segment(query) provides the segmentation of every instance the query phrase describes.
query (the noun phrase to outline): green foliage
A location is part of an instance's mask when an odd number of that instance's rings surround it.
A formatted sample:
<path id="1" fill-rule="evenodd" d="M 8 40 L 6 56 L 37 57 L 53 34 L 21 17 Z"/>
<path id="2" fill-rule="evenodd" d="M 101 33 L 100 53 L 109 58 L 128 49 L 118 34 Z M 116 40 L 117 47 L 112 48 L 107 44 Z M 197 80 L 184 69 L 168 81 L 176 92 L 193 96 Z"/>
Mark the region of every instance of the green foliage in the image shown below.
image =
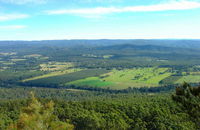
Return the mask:
<path id="1" fill-rule="evenodd" d="M 23 108 L 22 112 L 20 114 L 19 118 L 16 123 L 11 124 L 8 128 L 8 129 L 29 130 L 36 130 L 34 129 L 41 130 L 53 130 L 58 129 L 56 130 L 63 129 L 73 129 L 73 125 L 70 124 L 66 122 L 62 122 L 57 119 L 56 115 L 53 115 L 54 108 L 54 104 L 51 100 L 48 104 L 43 105 L 35 98 L 33 94 L 32 93 L 32 98 L 30 103 L 28 107 Z"/>
<path id="2" fill-rule="evenodd" d="M 69 91 L 57 89 L 42 89 L 36 88 L 35 90 L 36 96 L 50 98 L 52 99 L 44 99 L 37 100 L 33 102 L 33 100 L 6 100 L 4 97 L 4 101 L 0 101 L 1 108 L 0 111 L 3 114 L 0 123 L 2 124 L 0 125 L 4 130 L 11 122 L 15 126 L 20 122 L 26 121 L 21 125 L 32 125 L 35 123 L 40 124 L 41 120 L 48 122 L 48 126 L 53 128 L 57 124 L 62 124 L 59 126 L 62 126 L 69 121 L 73 124 L 75 129 L 111 129 L 115 130 L 128 129 L 147 129 L 151 130 L 160 129 L 184 129 L 189 130 L 197 128 L 194 122 L 190 117 L 190 114 L 180 107 L 176 103 L 172 101 L 169 94 L 163 94 L 165 93 L 157 94 L 150 93 L 148 94 L 135 94 L 131 93 L 127 94 L 114 94 L 98 92 L 93 92 Z M 55 103 L 54 107 L 52 109 L 53 103 L 49 101 L 53 99 L 54 104 Z M 17 92 L 23 90 L 18 89 Z M 28 105 L 29 103 L 28 107 L 23 108 Z M 29 119 L 33 121 L 27 120 Z"/>
<path id="3" fill-rule="evenodd" d="M 185 82 L 182 86 L 177 88 L 176 91 L 176 95 L 174 95 L 172 96 L 173 100 L 177 102 L 181 105 L 183 110 L 187 111 L 187 112 L 196 124 L 197 128 L 200 129 L 200 86 L 198 87 L 192 87 L 187 83 Z"/>

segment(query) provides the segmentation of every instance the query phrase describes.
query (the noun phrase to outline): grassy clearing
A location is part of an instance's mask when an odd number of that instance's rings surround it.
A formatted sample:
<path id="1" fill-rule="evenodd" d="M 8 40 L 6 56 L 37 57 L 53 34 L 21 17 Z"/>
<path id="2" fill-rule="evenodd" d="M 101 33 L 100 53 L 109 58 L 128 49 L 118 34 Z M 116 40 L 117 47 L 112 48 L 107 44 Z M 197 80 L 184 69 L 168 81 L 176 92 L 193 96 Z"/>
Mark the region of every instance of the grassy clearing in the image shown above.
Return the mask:
<path id="1" fill-rule="evenodd" d="M 88 78 L 79 80 L 70 82 L 66 84 L 71 84 L 79 86 L 90 86 L 99 87 L 103 87 L 113 85 L 115 84 L 112 82 L 105 81 L 101 79 L 98 77 L 90 77 Z"/>
<path id="2" fill-rule="evenodd" d="M 69 62 L 50 62 L 47 64 L 40 64 L 41 69 L 39 70 L 44 71 L 53 71 L 64 70 L 74 66 L 74 64 Z"/>
<path id="3" fill-rule="evenodd" d="M 109 76 L 105 78 L 106 81 L 119 82 L 121 85 L 121 83 L 125 83 L 132 86 L 138 85 L 147 86 L 155 86 L 159 85 L 159 82 L 163 79 L 171 75 L 171 73 L 166 71 L 169 69 L 167 68 L 156 68 L 150 67 L 152 68 L 137 68 L 133 69 L 117 70 L 113 70 L 111 74 L 109 74 Z"/>
<path id="4" fill-rule="evenodd" d="M 101 75 L 97 77 L 91 77 L 67 83 L 72 84 L 80 86 L 100 87 L 104 87 L 106 88 L 108 87 L 112 89 L 124 89 L 130 87 L 154 87 L 159 86 L 162 84 L 175 84 L 179 83 L 180 84 L 184 82 L 184 81 L 190 83 L 196 83 L 200 82 L 200 76 L 198 72 L 190 73 L 190 75 L 178 76 L 171 76 L 174 74 L 169 71 L 171 69 L 169 68 L 162 68 L 151 67 L 147 68 L 137 68 L 131 69 L 117 70 L 115 69 L 108 73 Z"/>
<path id="5" fill-rule="evenodd" d="M 81 71 L 81 69 L 77 68 L 75 69 L 70 69 L 62 71 L 58 71 L 49 73 L 44 75 L 34 77 L 23 80 L 21 81 L 24 82 L 25 82 L 33 80 L 37 80 L 38 79 L 52 77 L 62 75 L 71 73 L 79 71 Z"/>
<path id="6" fill-rule="evenodd" d="M 11 59 L 12 63 L 13 62 L 25 61 L 27 59 Z"/>
<path id="7" fill-rule="evenodd" d="M 46 57 L 39 54 L 33 54 L 29 55 L 25 55 L 24 58 L 34 58 L 43 60 L 48 59 L 50 58 L 48 57 Z"/>
<path id="8" fill-rule="evenodd" d="M 98 77 L 91 77 L 84 79 L 79 80 L 68 83 L 68 84 L 72 84 L 81 86 L 108 87 L 109 87 L 113 89 L 122 89 L 130 87 L 147 87 L 158 86 L 160 81 L 173 74 L 169 72 L 168 73 L 169 68 L 160 68 L 152 67 L 150 68 L 136 68 L 132 69 L 116 70 L 115 69 L 108 73 L 102 75 Z"/>
<path id="9" fill-rule="evenodd" d="M 3 60 L 2 64 L 5 65 L 14 65 L 16 63 L 12 62 L 4 62 Z"/>
<path id="10" fill-rule="evenodd" d="M 112 55 L 104 55 L 103 57 L 104 59 L 108 59 L 114 56 Z"/>
<path id="11" fill-rule="evenodd" d="M 16 55 L 18 53 L 14 52 L 0 52 L 0 55 L 5 56 L 9 56 Z"/>
<path id="12" fill-rule="evenodd" d="M 39 54 L 32 54 L 30 55 L 26 55 L 23 57 L 28 58 L 38 58 L 43 56 Z"/>

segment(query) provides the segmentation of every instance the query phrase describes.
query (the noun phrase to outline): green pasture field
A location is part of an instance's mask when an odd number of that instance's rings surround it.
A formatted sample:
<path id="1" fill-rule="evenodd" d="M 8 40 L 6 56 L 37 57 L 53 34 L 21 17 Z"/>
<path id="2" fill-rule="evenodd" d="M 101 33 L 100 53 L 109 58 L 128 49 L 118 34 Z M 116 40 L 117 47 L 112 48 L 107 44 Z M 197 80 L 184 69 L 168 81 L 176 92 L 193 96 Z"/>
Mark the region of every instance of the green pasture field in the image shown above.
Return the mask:
<path id="1" fill-rule="evenodd" d="M 98 77 L 89 77 L 89 78 L 77 80 L 78 81 L 73 81 L 66 84 L 66 85 L 73 84 L 79 86 L 90 86 L 99 87 L 103 87 L 113 85 L 115 84 L 113 82 L 105 81 L 104 81 Z"/>
<path id="2" fill-rule="evenodd" d="M 108 59 L 114 56 L 112 55 L 104 55 L 103 57 L 104 59 Z"/>
<path id="3" fill-rule="evenodd" d="M 130 87 L 155 87 L 160 85 L 159 82 L 164 79 L 168 77 L 173 74 L 170 71 L 169 73 L 169 68 L 163 68 L 151 67 L 148 67 L 144 68 L 139 68 L 129 69 L 117 70 L 115 69 L 108 73 L 102 75 L 98 77 L 91 77 L 67 83 L 68 84 L 72 84 L 80 86 L 88 86 L 105 87 L 109 87 L 113 89 L 124 89 Z"/>

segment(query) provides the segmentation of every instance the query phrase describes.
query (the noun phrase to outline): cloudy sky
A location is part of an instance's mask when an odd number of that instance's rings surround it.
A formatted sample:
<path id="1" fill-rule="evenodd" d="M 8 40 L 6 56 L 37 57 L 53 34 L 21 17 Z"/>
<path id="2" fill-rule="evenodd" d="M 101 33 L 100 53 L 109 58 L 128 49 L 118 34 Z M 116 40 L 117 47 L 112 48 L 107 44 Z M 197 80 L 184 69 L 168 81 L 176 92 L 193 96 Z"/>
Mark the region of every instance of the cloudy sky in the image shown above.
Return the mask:
<path id="1" fill-rule="evenodd" d="M 156 38 L 159 39 L 163 38 L 192 39 L 200 39 L 200 0 L 0 0 L 0 40 L 34 40 L 67 39 L 152 39 Z"/>

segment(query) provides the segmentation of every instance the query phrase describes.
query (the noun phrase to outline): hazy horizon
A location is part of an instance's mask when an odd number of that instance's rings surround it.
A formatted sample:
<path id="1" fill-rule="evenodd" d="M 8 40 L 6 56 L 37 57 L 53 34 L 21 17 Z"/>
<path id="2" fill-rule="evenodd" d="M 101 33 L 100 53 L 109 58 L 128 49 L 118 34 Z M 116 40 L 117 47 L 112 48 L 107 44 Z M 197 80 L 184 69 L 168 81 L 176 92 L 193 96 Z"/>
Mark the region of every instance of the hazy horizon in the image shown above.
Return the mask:
<path id="1" fill-rule="evenodd" d="M 200 40 L 200 38 L 198 39 L 191 39 L 187 38 L 189 39 L 185 39 L 181 38 L 183 39 L 173 38 L 165 38 L 161 39 L 163 38 L 158 39 L 154 38 L 155 39 L 46 39 L 36 40 L 38 39 L 34 40 L 19 40 L 21 39 L 17 40 L 0 40 L 0 42 L 7 41 L 55 41 L 53 40 L 58 41 L 62 41 L 65 40 L 63 41 L 67 40 L 66 41 L 70 40 L 68 41 L 73 40 Z"/>

